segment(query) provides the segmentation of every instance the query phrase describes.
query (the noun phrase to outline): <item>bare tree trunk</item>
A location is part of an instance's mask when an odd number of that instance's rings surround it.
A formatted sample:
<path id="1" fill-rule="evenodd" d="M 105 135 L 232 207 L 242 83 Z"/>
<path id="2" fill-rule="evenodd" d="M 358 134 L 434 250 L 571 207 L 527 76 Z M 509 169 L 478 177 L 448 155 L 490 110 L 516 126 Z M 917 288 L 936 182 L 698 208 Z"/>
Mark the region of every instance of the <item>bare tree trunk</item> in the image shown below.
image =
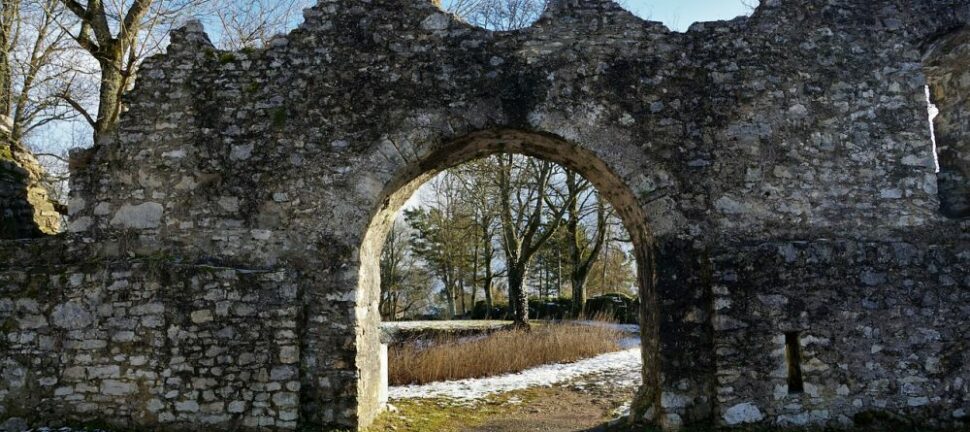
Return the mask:
<path id="1" fill-rule="evenodd" d="M 13 74 L 10 57 L 13 53 L 14 45 L 13 36 L 13 32 L 17 22 L 20 18 L 20 0 L 4 0 L 0 6 L 0 41 L 0 115 L 10 116 L 13 102 Z"/>
<path id="2" fill-rule="evenodd" d="M 539 280 L 537 286 L 539 293 L 539 298 L 544 298 L 546 294 L 545 293 L 545 288 L 543 285 L 543 276 L 545 276 L 545 272 L 543 272 L 541 267 L 538 268 L 539 272 Z"/>
<path id="3" fill-rule="evenodd" d="M 449 278 L 445 278 L 444 283 L 445 292 L 445 296 L 447 300 L 447 319 L 452 320 L 456 315 L 456 307 L 454 293 L 453 281 Z"/>
<path id="4" fill-rule="evenodd" d="M 571 280 L 572 288 L 572 294 L 573 298 L 572 303 L 572 315 L 577 318 L 581 318 L 585 317 L 586 311 L 585 312 L 586 300 L 585 278 L 578 279 L 574 276 Z"/>
<path id="5" fill-rule="evenodd" d="M 457 293 L 460 297 L 461 315 L 459 316 L 465 316 L 467 313 L 466 301 L 465 282 L 463 278 L 459 278 Z"/>
<path id="6" fill-rule="evenodd" d="M 483 288 L 485 297 L 486 309 L 486 313 L 485 318 L 488 319 L 492 318 L 491 314 L 493 310 L 493 300 L 491 287 L 492 283 L 492 277 L 490 274 L 486 276 L 486 277 L 483 283 Z M 490 269 L 486 272 L 490 273 Z"/>
<path id="7" fill-rule="evenodd" d="M 471 283 L 471 293 L 470 304 L 472 311 L 474 311 L 477 301 L 477 291 L 478 291 L 477 287 L 475 283 Z"/>
<path id="8" fill-rule="evenodd" d="M 99 138 L 111 133 L 116 127 L 122 109 L 121 98 L 124 91 L 124 83 L 125 79 L 122 71 L 120 59 L 104 59 L 99 61 L 101 68 L 101 77 L 99 93 L 99 105 L 97 117 L 94 126 L 94 138 L 96 144 Z"/>
<path id="9" fill-rule="evenodd" d="M 86 51 L 98 62 L 101 75 L 99 91 L 99 111 L 93 125 L 95 143 L 115 129 L 122 109 L 122 98 L 140 60 L 138 51 L 145 18 L 151 13 L 154 18 L 161 18 L 162 9 L 151 9 L 155 0 L 134 0 L 129 4 L 122 4 L 118 10 L 109 10 L 102 1 L 89 1 L 85 4 L 72 0 L 59 0 L 80 21 L 79 30 L 73 37 L 80 47 Z M 74 107 L 87 118 L 92 117 L 79 106 Z"/>
<path id="10" fill-rule="evenodd" d="M 457 315 L 457 307 L 454 294 L 454 287 L 452 286 L 448 291 L 448 311 L 447 318 L 450 320 L 454 320 Z"/>
<path id="11" fill-rule="evenodd" d="M 583 212 L 578 203 L 578 196 L 591 187 L 586 180 L 580 180 L 577 174 L 568 170 L 565 177 L 571 200 L 567 207 L 567 218 L 566 227 L 570 240 L 569 250 L 572 267 L 570 276 L 573 297 L 571 312 L 574 317 L 581 318 L 587 313 L 585 309 L 587 294 L 585 286 L 590 272 L 594 263 L 600 254 L 607 235 L 607 211 L 606 206 L 599 196 L 596 206 L 597 225 L 595 237 L 591 248 L 582 246 L 585 235 L 585 231 L 581 227 L 580 223 L 583 216 Z"/>
<path id="12" fill-rule="evenodd" d="M 391 321 L 396 321 L 397 319 L 398 304 L 399 294 L 396 289 L 391 293 L 391 298 L 389 316 Z"/>
<path id="13" fill-rule="evenodd" d="M 556 284 L 556 288 L 557 298 L 562 298 L 562 254 L 561 249 L 557 248 L 557 265 Z"/>
<path id="14" fill-rule="evenodd" d="M 483 288 L 487 310 L 485 318 L 491 318 L 491 314 L 493 309 L 492 286 L 493 275 L 491 265 L 494 252 L 492 245 L 492 237 L 489 228 L 491 221 L 489 218 L 482 225 L 482 230 L 483 264 L 484 271 L 483 284 Z"/>
<path id="15" fill-rule="evenodd" d="M 476 240 L 473 255 L 472 275 L 471 286 L 471 306 L 474 311 L 476 305 L 477 295 L 478 272 L 479 264 L 479 245 Z"/>
<path id="16" fill-rule="evenodd" d="M 508 268 L 509 290 L 509 299 L 510 307 L 514 305 L 513 326 L 519 328 L 529 328 L 529 316 L 528 299 L 524 287 L 527 275 L 527 269 L 523 266 L 514 266 Z"/>
<path id="17" fill-rule="evenodd" d="M 507 162 L 500 161 L 497 179 L 499 184 L 503 243 L 508 271 L 510 306 L 514 306 L 515 316 L 515 326 L 528 327 L 528 303 L 524 284 L 529 266 L 539 249 L 546 244 L 559 227 L 566 209 L 566 203 L 556 209 L 551 209 L 547 224 L 543 224 L 545 209 L 547 204 L 547 190 L 552 173 L 553 165 L 548 162 L 539 162 L 534 168 L 535 181 L 529 196 L 533 204 L 522 206 L 522 200 L 518 199 L 517 215 L 513 217 L 510 179 L 514 160 L 512 155 L 507 155 Z M 514 193 L 521 193 L 520 189 Z"/>
<path id="18" fill-rule="evenodd" d="M 383 288 L 380 296 L 379 309 L 382 319 L 389 319 L 392 317 L 389 310 L 390 306 L 392 300 L 390 291 L 385 291 Z"/>
<path id="19" fill-rule="evenodd" d="M 566 229 L 569 236 L 569 253 L 572 266 L 570 277 L 572 292 L 572 308 L 571 313 L 574 318 L 581 318 L 585 316 L 585 305 L 586 301 L 585 282 L 585 275 L 579 274 L 577 267 L 581 265 L 582 259 L 582 250 L 580 249 L 579 212 L 579 206 L 575 199 L 569 205 L 567 212 L 568 218 L 566 225 Z M 578 189 L 578 185 L 575 176 L 572 172 L 567 172 L 567 185 L 571 193 Z"/>
<path id="20" fill-rule="evenodd" d="M 512 279 L 511 275 L 507 272 L 508 288 L 508 307 L 507 318 L 514 318 L 518 313 L 518 305 L 516 301 L 514 301 L 515 296 L 514 293 L 514 288 L 512 288 Z"/>
<path id="21" fill-rule="evenodd" d="M 608 285 L 608 270 L 606 265 L 603 265 L 602 272 L 601 281 L 602 279 L 601 294 L 609 291 Z M 609 261 L 611 252 L 607 250 L 604 256 L 604 262 Z"/>

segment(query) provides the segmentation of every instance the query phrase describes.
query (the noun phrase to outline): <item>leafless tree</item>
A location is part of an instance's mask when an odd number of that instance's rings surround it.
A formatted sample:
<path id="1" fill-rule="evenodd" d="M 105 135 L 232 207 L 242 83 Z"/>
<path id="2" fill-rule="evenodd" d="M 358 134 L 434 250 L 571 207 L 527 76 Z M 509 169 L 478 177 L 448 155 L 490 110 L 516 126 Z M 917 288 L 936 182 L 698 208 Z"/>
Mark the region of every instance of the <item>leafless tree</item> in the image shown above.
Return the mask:
<path id="1" fill-rule="evenodd" d="M 550 162 L 508 154 L 499 157 L 495 176 L 498 182 L 502 246 L 505 255 L 510 307 L 513 313 L 513 320 L 516 326 L 528 328 L 528 300 L 525 286 L 531 261 L 540 248 L 549 240 L 559 227 L 569 203 L 569 198 L 557 204 L 553 200 L 550 193 L 550 184 L 561 167 Z"/>
<path id="2" fill-rule="evenodd" d="M 15 49 L 18 32 L 17 28 L 20 24 L 20 2 L 16 1 L 4 1 L 0 6 L 0 110 L 4 116 L 9 114 L 12 108 L 13 102 L 13 75 L 11 62 L 11 58 Z"/>
<path id="3" fill-rule="evenodd" d="M 408 247 L 410 237 L 409 228 L 404 220 L 397 220 L 390 230 L 381 255 L 381 292 L 379 309 L 383 318 L 391 321 L 399 319 L 413 313 L 417 310 L 427 306 L 431 281 L 430 275 L 422 269 Z"/>
<path id="4" fill-rule="evenodd" d="M 123 110 L 122 95 L 132 87 L 141 60 L 162 50 L 172 28 L 189 17 L 200 16 L 215 17 L 222 29 L 216 32 L 227 47 L 236 48 L 259 45 L 294 22 L 300 8 L 311 4 L 314 0 L 260 0 L 252 2 L 233 0 L 3 0 L 0 4 L 0 114 L 12 121 L 9 137 L 13 144 L 33 150 L 48 173 L 52 196 L 63 197 L 67 192 L 67 153 L 70 148 L 87 146 L 115 128 Z"/>
<path id="5" fill-rule="evenodd" d="M 10 117 L 12 125 L 11 139 L 19 145 L 24 145 L 23 139 L 37 130 L 53 123 L 70 120 L 78 116 L 62 96 L 83 94 L 83 86 L 75 85 L 78 69 L 75 65 L 77 58 L 68 45 L 69 35 L 58 24 L 66 13 L 57 0 L 16 0 L 3 2 L 2 24 L 0 28 L 0 84 L 0 114 Z"/>
<path id="6" fill-rule="evenodd" d="M 122 96 L 130 88 L 136 77 L 138 67 L 144 58 L 158 51 L 163 44 L 169 31 L 179 20 L 209 0 L 102 0 L 59 0 L 72 15 L 71 19 L 60 24 L 71 31 L 71 36 L 79 47 L 90 55 L 97 64 L 100 76 L 98 85 L 97 108 L 94 112 L 79 100 L 66 99 L 88 122 L 93 129 L 94 142 L 114 130 L 123 109 Z"/>
<path id="7" fill-rule="evenodd" d="M 539 18 L 545 9 L 548 0 L 451 0 L 444 3 L 446 9 L 474 25 L 491 30 L 508 31 L 527 27 Z"/>
<path id="8" fill-rule="evenodd" d="M 572 308 L 571 312 L 574 317 L 581 317 L 585 316 L 586 290 L 586 282 L 593 265 L 599 257 L 608 233 L 608 221 L 613 211 L 592 188 L 590 182 L 572 171 L 566 171 L 566 184 L 570 199 L 567 207 L 565 228 L 569 239 L 568 241 L 570 264 L 570 280 L 572 291 Z M 590 217 L 595 218 L 591 230 L 587 230 L 585 220 Z"/>
<path id="9" fill-rule="evenodd" d="M 429 199 L 422 208 L 405 210 L 405 216 L 416 232 L 410 242 L 412 250 L 425 264 L 428 268 L 442 284 L 447 316 L 451 319 L 466 313 L 465 286 L 468 277 L 474 244 L 470 241 L 473 237 L 470 208 L 463 196 L 463 188 L 457 176 L 451 172 L 446 172 L 428 181 L 431 192 Z"/>
<path id="10" fill-rule="evenodd" d="M 9 123 L 9 131 L 3 139 L 9 140 L 4 145 L 16 147 L 19 152 L 33 151 L 43 169 L 41 181 L 47 188 L 57 210 L 63 210 L 67 192 L 67 146 L 51 145 L 50 129 L 74 122 L 79 115 L 66 100 L 84 98 L 90 89 L 80 77 L 85 74 L 77 50 L 73 49 L 69 34 L 61 24 L 68 13 L 58 0 L 9 0 L 2 3 L 0 17 L 0 113 Z"/>
<path id="11" fill-rule="evenodd" d="M 526 28 L 540 18 L 551 0 L 444 0 L 443 5 L 446 10 L 460 17 L 469 23 L 486 29 L 498 31 L 508 31 Z M 627 0 L 617 0 L 616 3 L 629 9 Z"/>
<path id="12" fill-rule="evenodd" d="M 464 195 L 471 206 L 471 222 L 474 226 L 477 240 L 474 247 L 471 278 L 472 294 L 471 304 L 475 305 L 476 301 L 477 285 L 481 282 L 486 309 L 485 317 L 489 319 L 494 307 L 493 288 L 495 279 L 502 276 L 504 272 L 496 272 L 492 265 L 496 255 L 495 241 L 499 224 L 499 215 L 497 211 L 497 201 L 498 191 L 492 177 L 495 164 L 493 158 L 486 158 L 470 162 L 452 170 L 462 183 Z"/>
<path id="13" fill-rule="evenodd" d="M 315 4 L 315 0 L 256 0 L 250 1 L 228 0 L 219 0 L 214 2 L 214 6 L 212 13 L 221 28 L 219 44 L 221 48 L 233 50 L 262 47 L 273 37 L 283 32 L 301 16 L 302 10 Z"/>
<path id="14" fill-rule="evenodd" d="M 66 99 L 92 126 L 95 144 L 100 137 L 115 129 L 120 115 L 124 110 L 122 95 L 131 88 L 143 59 L 158 52 L 165 44 L 171 29 L 187 18 L 200 16 L 213 17 L 221 27 L 218 32 L 221 44 L 227 49 L 240 49 L 260 46 L 294 22 L 302 8 L 312 5 L 313 0 L 258 0 L 252 1 L 222 0 L 59 0 L 72 14 L 72 20 L 60 24 L 70 30 L 72 38 L 96 62 L 99 81 L 97 88 L 96 109 L 80 100 Z"/>

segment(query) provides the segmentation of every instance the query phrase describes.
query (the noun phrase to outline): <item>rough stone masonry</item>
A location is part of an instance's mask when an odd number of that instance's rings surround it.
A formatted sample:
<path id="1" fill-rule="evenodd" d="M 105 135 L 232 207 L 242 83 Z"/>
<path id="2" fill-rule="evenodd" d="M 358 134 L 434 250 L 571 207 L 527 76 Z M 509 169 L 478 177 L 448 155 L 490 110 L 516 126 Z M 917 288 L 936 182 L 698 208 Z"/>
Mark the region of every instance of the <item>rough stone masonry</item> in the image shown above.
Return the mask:
<path id="1" fill-rule="evenodd" d="M 13 143 L 10 137 L 12 119 L 0 114 L 0 239 L 16 239 L 29 238 L 58 233 L 61 229 L 61 215 L 58 207 L 62 207 L 49 198 L 48 191 L 43 183 L 44 170 L 30 152 L 18 145 Z"/>
<path id="2" fill-rule="evenodd" d="M 636 244 L 639 269 L 645 383 L 634 406 L 635 417 L 673 429 L 692 424 L 852 425 L 888 415 L 930 426 L 966 426 L 970 409 L 970 241 L 968 211 L 970 184 L 970 68 L 970 0 L 765 0 L 749 19 L 697 24 L 684 34 L 639 19 L 607 0 L 556 0 L 534 26 L 515 32 L 491 32 L 464 24 L 426 0 L 324 0 L 306 12 L 302 27 L 258 50 L 230 52 L 215 50 L 197 23 L 175 31 L 167 53 L 147 60 L 116 135 L 73 155 L 69 235 L 0 243 L 0 424 L 90 424 L 160 430 L 285 430 L 366 426 L 380 410 L 377 257 L 389 222 L 411 191 L 437 171 L 486 154 L 511 150 L 560 162 L 585 174 L 618 209 Z M 931 138 L 926 87 L 939 112 Z"/>

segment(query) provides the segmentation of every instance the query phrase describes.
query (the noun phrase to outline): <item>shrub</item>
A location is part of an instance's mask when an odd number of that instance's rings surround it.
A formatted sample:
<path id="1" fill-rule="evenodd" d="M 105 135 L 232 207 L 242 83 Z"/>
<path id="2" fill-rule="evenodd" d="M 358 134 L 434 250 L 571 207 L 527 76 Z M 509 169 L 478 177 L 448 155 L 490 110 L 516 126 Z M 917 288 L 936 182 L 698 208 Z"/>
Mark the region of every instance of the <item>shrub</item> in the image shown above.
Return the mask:
<path id="1" fill-rule="evenodd" d="M 572 362 L 621 349 L 619 343 L 624 334 L 611 328 L 564 323 L 535 326 L 531 331 L 517 330 L 504 330 L 484 337 L 468 338 L 442 337 L 431 341 L 414 341 L 389 347 L 389 380 L 392 385 L 421 384 L 437 381 L 484 377 L 516 372 L 540 365 L 552 363 Z"/>
<path id="2" fill-rule="evenodd" d="M 560 320 L 568 317 L 571 310 L 571 299 L 561 297 L 557 298 L 543 299 L 533 297 L 528 299 L 529 305 L 529 316 L 531 319 L 550 320 Z M 512 319 L 511 310 L 506 302 L 494 302 L 492 309 L 490 314 L 485 314 L 488 310 L 484 301 L 477 301 L 472 310 L 470 316 L 471 319 L 484 319 L 487 317 L 491 319 Z"/>
<path id="3" fill-rule="evenodd" d="M 507 303 L 503 302 L 493 302 L 493 306 L 490 313 L 489 312 L 485 301 L 477 301 L 474 306 L 471 312 L 471 319 L 481 320 L 482 319 L 496 319 L 501 320 L 510 318 L 510 310 Z"/>
<path id="4" fill-rule="evenodd" d="M 564 297 L 547 299 L 529 298 L 530 317 L 536 319 L 561 320 L 568 317 L 571 311 L 572 300 Z"/>
<path id="5" fill-rule="evenodd" d="M 586 316 L 592 316 L 609 317 L 618 322 L 626 324 L 636 324 L 638 321 L 639 303 L 637 299 L 622 293 L 609 293 L 588 299 L 586 305 Z"/>

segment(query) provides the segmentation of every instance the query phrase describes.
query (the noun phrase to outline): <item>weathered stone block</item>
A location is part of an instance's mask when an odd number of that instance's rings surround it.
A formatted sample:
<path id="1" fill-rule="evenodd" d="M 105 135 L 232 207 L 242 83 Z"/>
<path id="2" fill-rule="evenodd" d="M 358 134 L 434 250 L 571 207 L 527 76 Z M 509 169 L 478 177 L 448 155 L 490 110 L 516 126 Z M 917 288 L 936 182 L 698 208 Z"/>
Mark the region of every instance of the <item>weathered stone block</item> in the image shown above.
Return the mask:
<path id="1" fill-rule="evenodd" d="M 117 211 L 111 221 L 111 225 L 123 228 L 138 229 L 150 229 L 159 228 L 164 211 L 162 204 L 151 202 L 135 205 L 124 205 Z"/>

